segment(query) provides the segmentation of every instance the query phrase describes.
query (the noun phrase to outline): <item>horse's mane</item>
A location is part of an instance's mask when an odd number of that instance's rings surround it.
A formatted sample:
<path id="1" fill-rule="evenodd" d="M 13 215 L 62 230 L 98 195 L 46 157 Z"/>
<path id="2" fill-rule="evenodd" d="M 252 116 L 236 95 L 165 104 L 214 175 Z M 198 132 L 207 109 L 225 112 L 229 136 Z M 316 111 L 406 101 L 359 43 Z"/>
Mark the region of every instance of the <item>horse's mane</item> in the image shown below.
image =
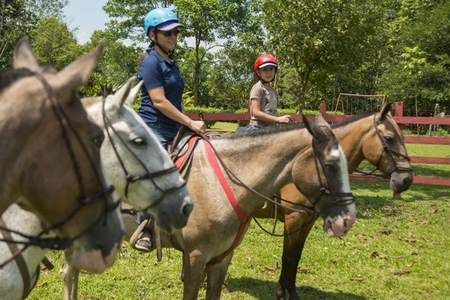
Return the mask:
<path id="1" fill-rule="evenodd" d="M 95 104 L 99 103 L 101 98 L 99 97 L 86 97 L 81 99 L 82 103 L 85 108 L 90 108 L 90 107 L 95 105 Z"/>
<path id="2" fill-rule="evenodd" d="M 294 122 L 296 123 L 281 124 L 274 126 L 268 126 L 257 130 L 243 131 L 236 132 L 232 134 L 229 134 L 221 136 L 220 139 L 232 139 L 245 136 L 259 136 L 272 134 L 274 133 L 288 131 L 298 129 L 305 128 L 304 123 L 302 122 Z M 360 120 L 376 114 L 377 112 L 367 112 L 354 115 L 339 122 L 331 124 L 331 128 L 338 128 Z"/>
<path id="3" fill-rule="evenodd" d="M 275 133 L 284 132 L 293 130 L 298 129 L 305 128 L 304 123 L 298 122 L 296 123 L 292 123 L 280 124 L 273 126 L 269 126 L 256 130 L 242 131 L 222 136 L 221 139 L 232 139 L 246 136 L 250 137 L 251 136 L 258 136 L 269 135 Z"/>
<path id="4" fill-rule="evenodd" d="M 7 88 L 9 86 L 14 82 L 19 79 L 31 76 L 34 76 L 36 73 L 28 69 L 24 68 L 20 68 L 16 69 L 12 69 L 3 71 L 0 72 L 0 92 Z"/>
<path id="5" fill-rule="evenodd" d="M 355 115 L 354 115 L 339 122 L 331 124 L 331 127 L 334 128 L 338 128 L 349 124 L 360 120 L 373 115 L 377 113 L 378 112 L 364 112 L 366 113 L 362 113 Z"/>

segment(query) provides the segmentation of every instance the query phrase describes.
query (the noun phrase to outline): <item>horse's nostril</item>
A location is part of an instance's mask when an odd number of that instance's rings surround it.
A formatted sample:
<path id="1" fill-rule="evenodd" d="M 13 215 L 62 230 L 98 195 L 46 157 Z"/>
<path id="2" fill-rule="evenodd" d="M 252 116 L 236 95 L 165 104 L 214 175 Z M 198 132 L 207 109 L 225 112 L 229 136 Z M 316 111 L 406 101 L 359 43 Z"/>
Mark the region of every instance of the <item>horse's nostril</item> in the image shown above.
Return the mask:
<path id="1" fill-rule="evenodd" d="M 405 186 L 410 186 L 412 182 L 412 181 L 410 177 L 408 177 L 404 179 L 403 182 Z"/>
<path id="2" fill-rule="evenodd" d="M 182 206 L 181 211 L 181 216 L 184 218 L 188 218 L 191 212 L 192 212 L 193 206 L 192 202 L 191 201 L 187 201 L 185 202 L 189 202 L 188 203 Z"/>

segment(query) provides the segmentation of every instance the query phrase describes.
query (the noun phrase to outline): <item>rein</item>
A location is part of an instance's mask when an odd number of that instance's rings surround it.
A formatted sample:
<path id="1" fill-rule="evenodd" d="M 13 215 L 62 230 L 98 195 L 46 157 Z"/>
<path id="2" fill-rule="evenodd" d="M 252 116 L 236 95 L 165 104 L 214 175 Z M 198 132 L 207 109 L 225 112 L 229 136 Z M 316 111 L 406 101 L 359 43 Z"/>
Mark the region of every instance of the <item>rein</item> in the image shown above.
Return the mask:
<path id="1" fill-rule="evenodd" d="M 126 181 L 125 194 L 125 198 L 129 197 L 128 196 L 128 189 L 130 184 L 142 180 L 149 179 L 153 184 L 162 194 L 160 197 L 155 200 L 153 204 L 150 205 L 143 209 L 143 211 L 147 211 L 150 208 L 159 204 L 162 200 L 166 194 L 177 190 L 184 187 L 187 183 L 185 182 L 179 186 L 175 187 L 165 190 L 158 186 L 154 179 L 155 178 L 163 176 L 170 173 L 179 171 L 175 165 L 174 165 L 169 168 L 154 172 L 150 172 L 146 166 L 124 141 L 117 132 L 111 123 L 107 116 L 106 111 L 106 100 L 104 97 L 102 105 L 102 114 L 106 132 L 109 139 L 112 147 L 117 158 L 125 174 Z M 132 154 L 135 159 L 141 166 L 146 172 L 142 175 L 133 175 L 129 172 L 120 156 L 111 134 L 110 130 L 112 131 L 126 149 Z M 127 209 L 121 209 L 122 213 L 135 214 L 136 212 L 135 210 Z"/>

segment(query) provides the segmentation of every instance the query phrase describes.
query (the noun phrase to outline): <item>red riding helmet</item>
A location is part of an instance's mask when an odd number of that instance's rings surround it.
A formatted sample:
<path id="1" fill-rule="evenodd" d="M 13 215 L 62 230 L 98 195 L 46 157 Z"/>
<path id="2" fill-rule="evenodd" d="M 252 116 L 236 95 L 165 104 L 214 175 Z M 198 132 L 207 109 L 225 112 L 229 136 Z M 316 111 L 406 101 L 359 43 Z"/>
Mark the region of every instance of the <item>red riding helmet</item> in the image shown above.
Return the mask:
<path id="1" fill-rule="evenodd" d="M 264 55 L 260 55 L 256 60 L 254 66 L 254 74 L 256 78 L 259 78 L 259 76 L 257 72 L 256 71 L 261 68 L 263 68 L 269 66 L 273 66 L 276 68 L 276 72 L 278 68 L 278 63 L 276 59 L 273 55 L 269 54 L 262 54 Z"/>

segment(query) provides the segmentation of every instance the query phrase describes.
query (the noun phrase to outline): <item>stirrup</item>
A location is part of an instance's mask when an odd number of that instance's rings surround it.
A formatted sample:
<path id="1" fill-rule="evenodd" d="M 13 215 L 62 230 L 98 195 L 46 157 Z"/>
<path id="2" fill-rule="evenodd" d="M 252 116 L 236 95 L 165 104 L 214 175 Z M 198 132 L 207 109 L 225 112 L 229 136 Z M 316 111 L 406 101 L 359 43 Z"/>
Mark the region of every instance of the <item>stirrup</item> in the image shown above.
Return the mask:
<path id="1" fill-rule="evenodd" d="M 142 221 L 142 222 L 138 227 L 131 237 L 130 237 L 129 241 L 130 245 L 134 246 L 135 245 L 137 241 L 139 236 L 146 226 L 148 225 L 149 221 L 150 220 L 146 219 Z"/>

